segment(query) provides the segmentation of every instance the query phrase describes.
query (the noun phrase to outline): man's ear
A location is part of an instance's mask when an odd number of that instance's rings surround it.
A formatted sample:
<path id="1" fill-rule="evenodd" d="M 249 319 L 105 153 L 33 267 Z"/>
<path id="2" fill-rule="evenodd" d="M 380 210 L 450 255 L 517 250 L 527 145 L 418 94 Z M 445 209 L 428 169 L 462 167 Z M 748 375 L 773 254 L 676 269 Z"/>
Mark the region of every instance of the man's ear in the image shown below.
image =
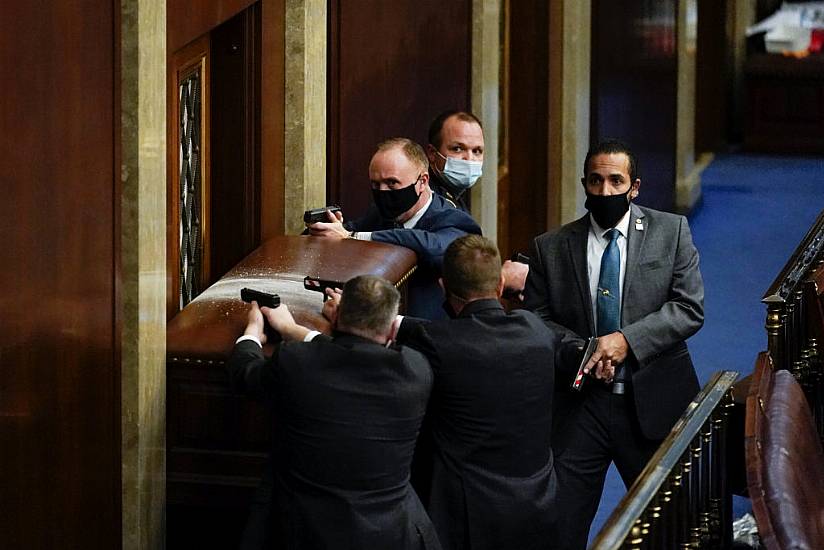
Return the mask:
<path id="1" fill-rule="evenodd" d="M 496 290 L 497 299 L 498 298 L 499 300 L 502 296 L 505 286 L 506 279 L 503 273 L 502 274 L 501 272 Z"/>
<path id="2" fill-rule="evenodd" d="M 420 183 L 424 186 L 428 186 L 429 180 L 429 175 L 428 171 L 422 173 L 419 179 Z"/>
<path id="3" fill-rule="evenodd" d="M 639 195 L 639 191 L 641 183 L 641 182 L 640 178 L 636 178 L 631 187 L 630 195 L 630 199 L 634 199 L 635 198 Z"/>
<path id="4" fill-rule="evenodd" d="M 446 290 L 442 276 L 438 278 L 438 283 L 441 288 L 445 293 L 446 291 Z"/>

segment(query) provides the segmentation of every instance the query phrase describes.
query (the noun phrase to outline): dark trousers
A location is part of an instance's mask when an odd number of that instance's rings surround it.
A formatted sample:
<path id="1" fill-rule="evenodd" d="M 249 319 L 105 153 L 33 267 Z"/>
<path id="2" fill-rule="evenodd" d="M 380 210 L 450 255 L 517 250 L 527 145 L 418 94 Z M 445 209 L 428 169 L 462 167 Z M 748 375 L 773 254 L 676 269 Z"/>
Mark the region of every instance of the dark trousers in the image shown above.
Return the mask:
<path id="1" fill-rule="evenodd" d="M 552 547 L 561 550 L 582 550 L 586 548 L 590 526 L 597 510 L 609 464 L 614 461 L 627 489 L 638 476 L 659 446 L 660 442 L 646 439 L 641 435 L 630 387 L 624 395 L 612 394 L 607 387 L 593 384 L 553 437 L 553 448 L 555 452 L 555 467 L 558 480 L 558 498 L 557 543 Z"/>
<path id="2" fill-rule="evenodd" d="M 259 550 L 275 548 L 272 534 L 274 486 L 274 477 L 272 469 L 272 461 L 270 456 L 267 462 L 260 484 L 257 489 L 249 508 L 249 514 L 238 550 Z"/>

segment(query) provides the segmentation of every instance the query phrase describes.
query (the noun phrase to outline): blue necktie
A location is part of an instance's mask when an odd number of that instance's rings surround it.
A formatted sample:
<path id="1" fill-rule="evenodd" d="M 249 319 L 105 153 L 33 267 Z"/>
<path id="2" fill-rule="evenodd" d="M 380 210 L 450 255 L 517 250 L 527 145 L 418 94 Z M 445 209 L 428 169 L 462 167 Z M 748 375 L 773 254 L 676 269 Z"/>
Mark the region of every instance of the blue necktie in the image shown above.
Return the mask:
<path id="1" fill-rule="evenodd" d="M 597 309 L 597 335 L 601 336 L 615 332 L 620 328 L 620 252 L 617 241 L 621 233 L 614 228 L 607 232 L 606 237 L 610 240 L 602 256 L 600 270 L 596 301 Z"/>

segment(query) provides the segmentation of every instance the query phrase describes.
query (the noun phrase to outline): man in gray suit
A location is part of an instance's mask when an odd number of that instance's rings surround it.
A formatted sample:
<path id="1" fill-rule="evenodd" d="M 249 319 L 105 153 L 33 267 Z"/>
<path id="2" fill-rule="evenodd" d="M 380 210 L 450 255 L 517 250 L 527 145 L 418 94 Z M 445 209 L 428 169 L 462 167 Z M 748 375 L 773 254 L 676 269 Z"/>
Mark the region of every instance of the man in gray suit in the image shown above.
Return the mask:
<path id="1" fill-rule="evenodd" d="M 577 365 L 558 366 L 556 378 L 555 417 L 553 440 L 558 480 L 559 524 L 556 548 L 585 549 L 589 527 L 597 509 L 608 465 L 614 461 L 627 487 L 631 485 L 699 389 L 697 378 L 684 341 L 703 325 L 703 283 L 686 218 L 631 204 L 640 188 L 635 156 L 626 145 L 615 140 L 599 143 L 586 155 L 583 183 L 587 197 L 588 215 L 535 239 L 525 291 L 525 303 L 568 342 L 598 336 L 598 345 L 584 370 L 591 375 L 579 393 L 571 389 Z"/>

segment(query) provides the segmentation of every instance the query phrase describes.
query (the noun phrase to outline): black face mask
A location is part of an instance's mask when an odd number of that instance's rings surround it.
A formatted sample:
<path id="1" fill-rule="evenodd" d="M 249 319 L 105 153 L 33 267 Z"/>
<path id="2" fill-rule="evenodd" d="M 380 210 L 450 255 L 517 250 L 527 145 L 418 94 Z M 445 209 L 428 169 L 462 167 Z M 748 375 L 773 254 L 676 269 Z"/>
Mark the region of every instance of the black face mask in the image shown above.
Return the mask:
<path id="1" fill-rule="evenodd" d="M 400 189 L 383 191 L 378 189 L 372 189 L 373 199 L 382 217 L 389 219 L 394 220 L 412 208 L 419 198 L 419 193 L 415 190 L 416 183 Z"/>
<path id="2" fill-rule="evenodd" d="M 629 193 L 632 188 L 630 187 L 626 193 L 615 195 L 594 195 L 586 192 L 586 198 L 585 206 L 592 215 L 599 226 L 605 229 L 612 228 L 623 216 L 629 208 Z"/>

